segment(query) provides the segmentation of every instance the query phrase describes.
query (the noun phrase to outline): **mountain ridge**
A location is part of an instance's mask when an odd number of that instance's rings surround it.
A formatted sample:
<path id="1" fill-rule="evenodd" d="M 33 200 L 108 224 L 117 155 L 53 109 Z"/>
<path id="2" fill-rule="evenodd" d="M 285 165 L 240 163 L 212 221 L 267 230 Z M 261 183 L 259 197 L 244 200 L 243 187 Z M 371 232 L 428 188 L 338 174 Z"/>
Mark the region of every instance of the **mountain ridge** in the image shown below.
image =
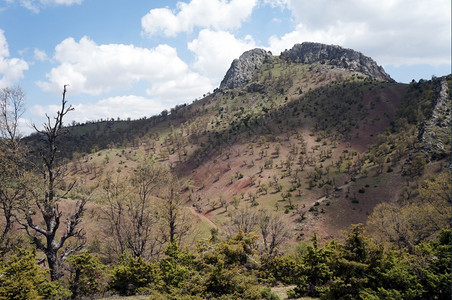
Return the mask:
<path id="1" fill-rule="evenodd" d="M 364 55 L 360 52 L 335 45 L 330 45 L 311 42 L 305 42 L 295 45 L 289 50 L 282 51 L 279 57 L 288 63 L 305 64 L 319 63 L 329 65 L 333 67 L 343 68 L 352 71 L 359 72 L 363 74 L 382 81 L 395 82 L 386 71 L 371 58 Z M 274 57 L 271 52 L 260 48 L 256 48 L 244 52 L 238 59 L 234 59 L 219 86 L 219 90 L 226 90 L 241 87 L 249 83 L 264 62 Z"/>

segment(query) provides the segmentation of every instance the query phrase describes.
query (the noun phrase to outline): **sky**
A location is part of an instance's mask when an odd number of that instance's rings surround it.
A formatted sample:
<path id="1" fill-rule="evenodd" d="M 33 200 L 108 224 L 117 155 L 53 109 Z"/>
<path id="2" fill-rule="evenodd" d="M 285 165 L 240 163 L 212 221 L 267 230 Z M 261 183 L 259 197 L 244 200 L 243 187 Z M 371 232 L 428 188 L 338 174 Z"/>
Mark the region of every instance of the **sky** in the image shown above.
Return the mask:
<path id="1" fill-rule="evenodd" d="M 67 101 L 76 109 L 67 115 L 66 122 L 82 122 L 113 118 L 134 119 L 155 115 L 178 104 L 189 103 L 218 87 L 233 59 L 238 58 L 244 51 L 261 47 L 277 55 L 296 44 L 307 41 L 338 45 L 356 50 L 372 58 L 399 83 L 451 74 L 451 0 L 199 0 L 167 1 L 121 0 L 0 0 L 0 88 L 19 86 L 25 93 L 26 111 L 21 120 L 21 132 L 27 134 L 33 132 L 31 124 L 41 125 L 46 114 L 54 116 L 60 105 L 63 85 L 68 84 Z"/>

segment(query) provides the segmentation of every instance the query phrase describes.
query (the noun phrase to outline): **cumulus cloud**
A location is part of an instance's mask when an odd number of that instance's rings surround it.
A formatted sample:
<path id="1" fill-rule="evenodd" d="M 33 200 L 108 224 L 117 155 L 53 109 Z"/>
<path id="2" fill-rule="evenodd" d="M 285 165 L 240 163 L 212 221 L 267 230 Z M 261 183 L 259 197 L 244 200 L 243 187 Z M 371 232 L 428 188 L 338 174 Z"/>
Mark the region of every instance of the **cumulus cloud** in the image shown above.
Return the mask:
<path id="1" fill-rule="evenodd" d="M 360 23 L 351 23 L 343 24 L 342 22 L 338 22 L 338 26 L 334 26 L 327 28 L 313 30 L 302 24 L 298 24 L 295 29 L 295 30 L 280 37 L 276 36 L 271 36 L 269 39 L 269 49 L 276 54 L 278 54 L 286 49 L 292 48 L 294 44 L 303 42 L 305 41 L 341 45 L 343 46 L 346 41 L 352 37 L 357 37 L 361 36 L 365 30 L 366 24 Z"/>
<path id="2" fill-rule="evenodd" d="M 146 90 L 147 94 L 160 101 L 165 101 L 166 103 L 177 104 L 181 102 L 188 102 L 197 98 L 209 91 L 212 91 L 214 87 L 210 78 L 191 72 L 182 78 L 167 80 Z"/>
<path id="3" fill-rule="evenodd" d="M 216 30 L 225 30 L 234 29 L 240 27 L 241 23 L 251 15 L 253 9 L 257 4 L 258 0 L 192 0 L 188 3 L 178 1 L 176 10 L 171 10 L 168 8 L 162 8 L 152 9 L 141 19 L 143 33 L 149 36 L 161 33 L 167 36 L 175 36 L 181 32 L 191 32 L 194 27 L 208 28 L 212 28 Z"/>
<path id="4" fill-rule="evenodd" d="M 223 77 L 230 66 L 233 59 L 238 58 L 243 52 L 256 47 L 255 42 L 251 36 L 244 37 L 246 39 L 238 39 L 230 33 L 223 31 L 212 31 L 208 29 L 205 29 L 200 31 L 198 38 L 189 43 L 187 48 L 195 54 L 195 61 L 192 66 L 201 73 L 212 79 L 214 83 L 218 83 Z"/>
<path id="5" fill-rule="evenodd" d="M 290 48 L 293 44 L 311 40 L 331 44 L 337 44 L 358 50 L 376 59 L 379 63 L 397 65 L 404 64 L 408 65 L 417 64 L 449 64 L 451 48 L 450 11 L 450 0 L 425 1 L 421 0 L 394 0 L 372 1 L 348 0 L 340 1 L 330 0 L 308 1 L 286 0 L 266 0 L 267 2 L 280 5 L 290 9 L 297 23 L 295 30 L 281 37 L 273 37 L 269 39 L 270 48 L 279 51 L 286 48 Z"/>
<path id="6" fill-rule="evenodd" d="M 208 91 L 211 87 L 208 80 L 190 71 L 187 64 L 178 57 L 176 49 L 167 45 L 160 45 L 152 49 L 136 47 L 132 45 L 114 44 L 98 45 L 87 37 L 84 37 L 78 42 L 71 38 L 66 39 L 56 46 L 54 58 L 59 64 L 46 75 L 48 81 L 41 81 L 36 83 L 45 91 L 58 92 L 64 84 L 70 84 L 74 94 L 84 93 L 92 95 L 98 95 L 114 91 L 130 89 L 136 82 L 145 81 L 150 84 L 149 95 L 156 95 L 171 102 L 197 97 L 200 93 Z M 179 96 L 184 98 L 171 99 L 175 95 L 170 82 L 189 82 L 193 84 L 192 89 L 183 93 L 179 91 Z"/>
<path id="7" fill-rule="evenodd" d="M 18 80 L 24 77 L 24 71 L 28 70 L 28 66 L 27 62 L 22 59 L 16 58 L 9 58 L 10 56 L 8 44 L 4 35 L 4 33 L 0 28 L 0 89 L 14 84 Z"/>
<path id="8" fill-rule="evenodd" d="M 125 119 L 129 118 L 136 119 L 143 117 L 148 117 L 159 113 L 168 107 L 157 101 L 144 97 L 131 95 L 106 98 L 94 103 L 73 105 L 74 110 L 67 115 L 67 122 L 71 122 L 73 121 L 80 122 L 93 121 L 103 119 L 118 118 Z M 36 116 L 43 117 L 46 113 L 50 115 L 54 112 L 58 111 L 60 107 L 56 105 L 49 105 L 45 106 L 37 105 L 32 108 L 32 111 Z"/>

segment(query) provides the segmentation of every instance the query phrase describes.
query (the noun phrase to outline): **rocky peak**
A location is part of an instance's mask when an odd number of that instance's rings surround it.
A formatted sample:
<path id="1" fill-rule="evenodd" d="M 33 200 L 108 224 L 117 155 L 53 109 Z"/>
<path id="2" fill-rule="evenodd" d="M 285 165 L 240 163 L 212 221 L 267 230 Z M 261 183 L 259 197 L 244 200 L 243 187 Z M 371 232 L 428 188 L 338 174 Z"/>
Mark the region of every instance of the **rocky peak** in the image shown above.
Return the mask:
<path id="1" fill-rule="evenodd" d="M 294 45 L 292 49 L 283 51 L 281 54 L 281 58 L 289 62 L 305 64 L 309 64 L 317 62 L 323 62 L 327 64 L 336 66 L 359 72 L 384 81 L 394 81 L 372 58 L 365 56 L 361 53 L 351 49 L 343 48 L 339 46 L 308 42 Z"/>
<path id="2" fill-rule="evenodd" d="M 219 89 L 222 90 L 228 89 L 232 89 L 243 86 L 249 82 L 252 78 L 255 73 L 260 67 L 264 62 L 264 61 L 272 56 L 271 52 L 266 51 L 262 49 L 257 48 L 245 52 L 237 59 L 234 60 L 231 65 L 220 85 Z"/>

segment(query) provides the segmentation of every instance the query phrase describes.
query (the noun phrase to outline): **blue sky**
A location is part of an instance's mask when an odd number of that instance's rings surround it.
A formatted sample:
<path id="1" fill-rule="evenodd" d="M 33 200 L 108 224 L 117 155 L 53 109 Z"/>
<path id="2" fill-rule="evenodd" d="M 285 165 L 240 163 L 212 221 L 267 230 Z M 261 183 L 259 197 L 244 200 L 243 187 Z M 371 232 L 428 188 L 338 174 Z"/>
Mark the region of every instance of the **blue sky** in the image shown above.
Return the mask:
<path id="1" fill-rule="evenodd" d="M 29 124 L 42 122 L 45 113 L 54 114 L 60 101 L 63 84 L 70 84 L 67 97 L 76 110 L 69 115 L 67 121 L 83 121 L 111 118 L 137 118 L 154 115 L 177 104 L 190 102 L 217 87 L 233 60 L 246 50 L 257 47 L 264 48 L 277 54 L 297 43 L 312 41 L 352 48 L 374 59 L 397 81 L 405 82 L 445 75 L 451 73 L 451 9 L 449 0 L 316 0 L 195 0 L 173 1 L 48 0 L 0 0 L 0 88 L 19 85 L 26 94 L 26 112 L 22 121 L 22 132 L 31 133 Z"/>

